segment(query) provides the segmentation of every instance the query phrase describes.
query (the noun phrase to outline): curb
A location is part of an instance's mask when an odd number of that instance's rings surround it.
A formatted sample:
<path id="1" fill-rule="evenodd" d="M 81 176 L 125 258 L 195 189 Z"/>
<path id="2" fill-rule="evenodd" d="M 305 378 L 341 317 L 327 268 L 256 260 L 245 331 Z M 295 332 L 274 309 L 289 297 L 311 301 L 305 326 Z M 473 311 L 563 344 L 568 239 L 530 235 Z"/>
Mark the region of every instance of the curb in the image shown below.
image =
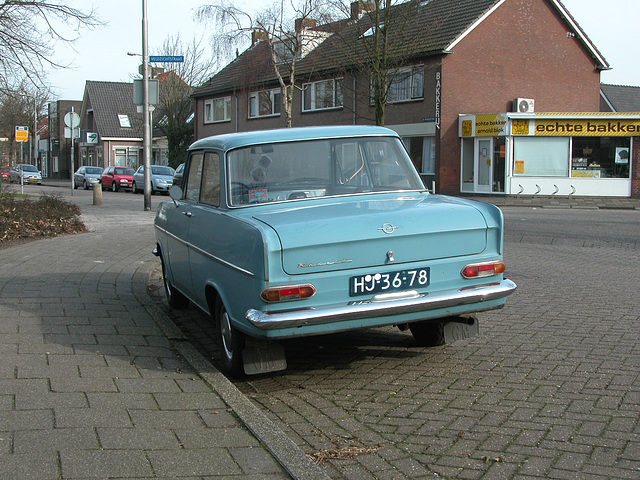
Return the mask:
<path id="1" fill-rule="evenodd" d="M 147 271 L 145 296 L 147 301 L 142 304 L 154 310 L 154 317 L 159 327 L 173 344 L 174 348 L 197 373 L 220 397 L 254 436 L 273 456 L 276 460 L 291 476 L 295 480 L 330 480 L 329 476 L 296 444 L 285 434 L 260 410 L 243 394 L 212 364 L 189 342 L 181 330 L 165 314 L 157 305 L 149 292 L 149 288 L 159 288 L 157 277 L 159 268 L 156 264 Z"/>

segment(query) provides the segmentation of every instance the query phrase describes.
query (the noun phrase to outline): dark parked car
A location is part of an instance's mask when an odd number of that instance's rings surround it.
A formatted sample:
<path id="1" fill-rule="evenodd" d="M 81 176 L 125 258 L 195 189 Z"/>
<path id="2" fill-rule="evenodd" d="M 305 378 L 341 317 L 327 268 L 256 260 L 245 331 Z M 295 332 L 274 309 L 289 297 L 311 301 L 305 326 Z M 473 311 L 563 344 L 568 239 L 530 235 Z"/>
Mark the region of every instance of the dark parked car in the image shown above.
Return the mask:
<path id="1" fill-rule="evenodd" d="M 132 189 L 133 175 L 135 172 L 134 168 L 119 166 L 106 167 L 101 176 L 102 190 L 109 189 L 115 192 L 121 189 Z"/>
<path id="2" fill-rule="evenodd" d="M 82 166 L 74 173 L 74 188 L 81 186 L 86 190 L 91 187 L 100 184 L 103 171 L 102 167 L 90 166 Z"/>
<path id="3" fill-rule="evenodd" d="M 155 220 L 156 253 L 161 260 L 167 297 L 171 307 L 180 308 L 191 302 L 212 317 L 221 348 L 223 368 L 233 375 L 260 373 L 286 368 L 285 348 L 276 340 L 392 325 L 409 330 L 420 345 L 437 345 L 479 333 L 475 312 L 501 308 L 517 285 L 504 277 L 503 246 L 503 215 L 497 207 L 481 202 L 430 194 L 422 183 L 397 133 L 382 127 L 344 126 L 270 130 L 223 135 L 198 140 L 190 148 L 182 186 L 170 189 L 172 200 L 160 203 Z"/>

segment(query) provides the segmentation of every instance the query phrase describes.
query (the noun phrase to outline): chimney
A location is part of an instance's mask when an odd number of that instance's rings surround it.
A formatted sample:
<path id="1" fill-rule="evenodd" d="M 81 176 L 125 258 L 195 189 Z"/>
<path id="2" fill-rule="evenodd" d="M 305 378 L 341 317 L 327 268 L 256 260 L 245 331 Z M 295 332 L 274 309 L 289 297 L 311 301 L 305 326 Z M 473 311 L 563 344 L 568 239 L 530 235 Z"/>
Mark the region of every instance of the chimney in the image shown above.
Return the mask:
<path id="1" fill-rule="evenodd" d="M 351 3 L 351 19 L 356 20 L 360 18 L 365 12 L 370 12 L 374 10 L 375 6 L 374 2 L 361 0 L 356 1 Z"/>
<path id="2" fill-rule="evenodd" d="M 299 18 L 295 20 L 295 29 L 296 33 L 301 33 L 304 29 L 308 29 L 313 28 L 316 26 L 317 22 L 315 19 L 309 18 Z"/>
<path id="3" fill-rule="evenodd" d="M 253 31 L 252 32 L 252 46 L 261 41 L 269 39 L 268 38 L 268 33 L 264 31 L 260 30 L 255 30 Z"/>

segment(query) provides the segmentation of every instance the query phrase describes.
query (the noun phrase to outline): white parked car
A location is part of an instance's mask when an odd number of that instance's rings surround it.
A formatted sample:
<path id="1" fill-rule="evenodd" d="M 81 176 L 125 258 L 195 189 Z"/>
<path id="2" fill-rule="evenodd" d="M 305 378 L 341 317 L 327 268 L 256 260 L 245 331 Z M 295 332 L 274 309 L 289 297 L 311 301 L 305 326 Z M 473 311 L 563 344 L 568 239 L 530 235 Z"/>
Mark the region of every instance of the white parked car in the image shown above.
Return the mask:
<path id="1" fill-rule="evenodd" d="M 18 164 L 13 167 L 10 172 L 10 183 L 35 184 L 42 185 L 42 178 L 41 173 L 35 166 L 27 164 Z"/>
<path id="2" fill-rule="evenodd" d="M 151 193 L 154 194 L 159 192 L 168 193 L 169 189 L 172 188 L 175 171 L 172 167 L 157 165 L 151 165 Z M 133 193 L 144 192 L 144 166 L 140 166 L 133 176 L 132 191 Z"/>

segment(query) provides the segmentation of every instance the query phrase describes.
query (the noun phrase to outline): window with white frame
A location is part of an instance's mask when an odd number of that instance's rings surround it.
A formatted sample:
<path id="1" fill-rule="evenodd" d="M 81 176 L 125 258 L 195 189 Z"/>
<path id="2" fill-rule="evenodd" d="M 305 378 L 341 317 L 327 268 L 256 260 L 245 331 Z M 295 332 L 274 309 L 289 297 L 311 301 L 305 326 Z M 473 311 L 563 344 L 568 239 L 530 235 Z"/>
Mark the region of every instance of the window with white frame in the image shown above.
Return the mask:
<path id="1" fill-rule="evenodd" d="M 211 123 L 229 121 L 231 120 L 231 97 L 223 97 L 204 101 L 204 123 Z"/>
<path id="2" fill-rule="evenodd" d="M 130 119 L 128 115 L 126 114 L 118 114 L 118 118 L 120 126 L 123 128 L 130 128 L 132 127 Z"/>
<path id="3" fill-rule="evenodd" d="M 424 98 L 424 67 L 421 65 L 412 67 L 404 68 L 398 70 L 392 74 L 388 74 L 387 79 L 389 86 L 387 97 L 387 103 L 393 103 L 416 100 Z"/>
<path id="4" fill-rule="evenodd" d="M 302 89 L 303 100 L 302 105 L 302 111 L 305 112 L 343 107 L 343 78 L 332 79 L 303 84 Z"/>
<path id="5" fill-rule="evenodd" d="M 279 115 L 281 110 L 281 88 L 273 89 L 260 91 L 249 94 L 249 118 L 252 118 Z"/>

